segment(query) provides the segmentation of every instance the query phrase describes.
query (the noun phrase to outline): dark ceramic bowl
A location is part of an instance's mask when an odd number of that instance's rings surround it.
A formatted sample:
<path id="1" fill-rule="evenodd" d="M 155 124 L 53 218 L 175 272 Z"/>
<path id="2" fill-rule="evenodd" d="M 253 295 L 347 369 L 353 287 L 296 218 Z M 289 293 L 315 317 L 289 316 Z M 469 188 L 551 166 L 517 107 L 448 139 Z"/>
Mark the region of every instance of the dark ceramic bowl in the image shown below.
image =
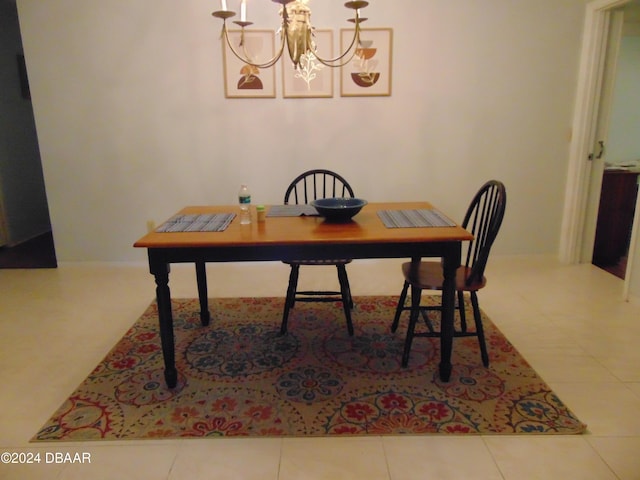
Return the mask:
<path id="1" fill-rule="evenodd" d="M 332 198 L 328 198 L 313 200 L 310 204 L 317 210 L 320 215 L 324 217 L 329 221 L 333 221 L 337 222 L 350 220 L 355 215 L 367 204 L 366 200 L 355 198 L 333 197 Z"/>

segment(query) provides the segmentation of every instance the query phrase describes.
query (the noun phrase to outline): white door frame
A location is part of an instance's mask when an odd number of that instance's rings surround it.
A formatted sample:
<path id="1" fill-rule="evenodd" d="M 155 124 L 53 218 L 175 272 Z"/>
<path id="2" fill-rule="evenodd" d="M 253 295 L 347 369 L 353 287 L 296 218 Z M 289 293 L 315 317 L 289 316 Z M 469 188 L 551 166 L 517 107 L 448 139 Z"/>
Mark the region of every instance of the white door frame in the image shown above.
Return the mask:
<path id="1" fill-rule="evenodd" d="M 588 159 L 593 150 L 596 132 L 604 66 L 610 15 L 610 10 L 624 5 L 631 0 L 595 0 L 586 5 L 586 12 L 582 48 L 579 67 L 575 112 L 574 112 L 568 171 L 560 243 L 559 256 L 561 261 L 572 264 L 579 263 L 582 259 L 585 226 L 592 166 Z"/>

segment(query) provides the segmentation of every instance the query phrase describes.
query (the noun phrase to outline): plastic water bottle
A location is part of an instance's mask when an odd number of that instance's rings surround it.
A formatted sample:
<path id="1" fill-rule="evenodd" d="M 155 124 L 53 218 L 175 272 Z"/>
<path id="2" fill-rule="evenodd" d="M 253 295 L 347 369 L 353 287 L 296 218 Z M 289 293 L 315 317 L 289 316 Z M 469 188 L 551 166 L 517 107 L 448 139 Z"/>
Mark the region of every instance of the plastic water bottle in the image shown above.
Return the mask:
<path id="1" fill-rule="evenodd" d="M 251 204 L 251 195 L 247 185 L 246 184 L 242 184 L 238 195 L 239 199 L 240 211 L 240 224 L 250 224 L 251 222 L 250 208 Z"/>

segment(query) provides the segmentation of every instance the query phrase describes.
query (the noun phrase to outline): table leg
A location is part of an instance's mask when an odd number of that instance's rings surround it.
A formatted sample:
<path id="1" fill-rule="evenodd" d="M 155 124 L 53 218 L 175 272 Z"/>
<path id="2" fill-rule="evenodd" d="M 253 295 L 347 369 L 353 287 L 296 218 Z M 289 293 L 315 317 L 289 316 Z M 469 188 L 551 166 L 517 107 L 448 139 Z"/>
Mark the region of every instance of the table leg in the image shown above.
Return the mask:
<path id="1" fill-rule="evenodd" d="M 454 330 L 454 325 L 456 286 L 455 281 L 456 271 L 460 264 L 460 244 L 458 243 L 455 248 L 451 248 L 442 258 L 443 268 L 443 277 L 442 306 L 443 310 L 442 315 L 441 334 L 440 338 L 441 344 L 441 359 L 439 368 L 440 380 L 448 382 L 450 378 L 452 368 L 451 359 Z"/>
<path id="2" fill-rule="evenodd" d="M 203 262 L 196 262 L 196 274 L 200 308 L 200 317 L 202 326 L 207 326 L 210 322 L 210 313 L 208 309 L 208 298 L 207 283 L 205 263 Z"/>
<path id="3" fill-rule="evenodd" d="M 151 273 L 155 276 L 156 288 L 156 292 L 161 340 L 165 369 L 164 374 L 166 383 L 169 388 L 174 388 L 177 383 L 177 371 L 175 365 L 175 350 L 170 290 L 168 285 L 170 268 L 168 264 L 151 266 Z"/>

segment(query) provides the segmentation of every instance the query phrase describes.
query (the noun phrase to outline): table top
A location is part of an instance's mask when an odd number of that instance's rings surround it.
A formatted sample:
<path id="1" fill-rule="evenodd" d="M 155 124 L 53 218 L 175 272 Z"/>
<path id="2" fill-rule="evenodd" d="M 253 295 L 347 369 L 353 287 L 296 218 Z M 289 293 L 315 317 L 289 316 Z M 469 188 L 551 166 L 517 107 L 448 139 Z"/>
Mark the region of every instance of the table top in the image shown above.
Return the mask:
<path id="1" fill-rule="evenodd" d="M 236 217 L 223 232 L 150 232 L 135 242 L 134 247 L 154 249 L 159 248 L 222 247 L 237 246 L 243 247 L 273 245 L 314 245 L 331 244 L 440 242 L 467 241 L 474 237 L 459 225 L 451 227 L 431 227 L 387 228 L 376 214 L 380 210 L 428 209 L 435 208 L 428 202 L 387 202 L 383 203 L 369 203 L 348 223 L 329 223 L 322 217 L 311 216 L 289 217 L 267 217 L 264 222 L 257 222 L 254 207 L 251 225 L 240 225 L 239 205 L 223 206 L 187 206 L 175 214 L 237 213 Z M 269 206 L 265 208 L 268 215 Z"/>

